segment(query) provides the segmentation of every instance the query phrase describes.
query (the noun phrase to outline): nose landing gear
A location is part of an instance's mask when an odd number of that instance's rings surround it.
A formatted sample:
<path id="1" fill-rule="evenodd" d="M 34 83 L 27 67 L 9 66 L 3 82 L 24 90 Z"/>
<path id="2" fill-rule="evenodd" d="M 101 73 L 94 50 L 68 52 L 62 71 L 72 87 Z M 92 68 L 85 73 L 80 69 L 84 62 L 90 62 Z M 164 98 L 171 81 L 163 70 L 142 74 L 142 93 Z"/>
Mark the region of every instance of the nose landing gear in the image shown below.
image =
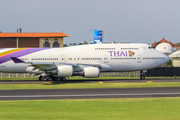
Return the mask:
<path id="1" fill-rule="evenodd" d="M 142 70 L 144 71 L 140 71 L 140 79 L 143 79 L 141 80 L 145 79 L 146 75 L 144 74 L 148 71 L 146 70 Z"/>

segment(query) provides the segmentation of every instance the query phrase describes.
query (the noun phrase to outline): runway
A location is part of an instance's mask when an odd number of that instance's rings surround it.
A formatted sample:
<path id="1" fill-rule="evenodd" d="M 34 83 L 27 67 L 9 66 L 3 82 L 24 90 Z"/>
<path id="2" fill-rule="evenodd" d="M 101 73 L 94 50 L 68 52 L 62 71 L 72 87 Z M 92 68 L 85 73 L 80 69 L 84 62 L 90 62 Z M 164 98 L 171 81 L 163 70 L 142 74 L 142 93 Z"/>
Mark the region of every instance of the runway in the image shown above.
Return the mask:
<path id="1" fill-rule="evenodd" d="M 180 87 L 161 87 L 159 88 L 117 88 L 89 89 L 45 89 L 25 90 L 0 90 L 0 100 L 35 100 L 54 99 L 94 99 L 113 98 L 140 98 L 159 97 L 180 97 Z"/>
<path id="2" fill-rule="evenodd" d="M 180 79 L 176 79 L 170 78 L 172 79 L 147 79 L 143 80 L 137 79 L 101 79 L 95 80 L 97 79 L 80 80 L 76 80 L 60 81 L 46 81 L 30 80 L 0 80 L 0 84 L 43 84 L 45 82 L 51 82 L 53 84 L 69 83 L 99 83 L 97 82 L 102 81 L 104 83 L 133 83 L 137 82 L 141 83 L 145 83 L 149 81 L 156 82 L 180 82 Z"/>

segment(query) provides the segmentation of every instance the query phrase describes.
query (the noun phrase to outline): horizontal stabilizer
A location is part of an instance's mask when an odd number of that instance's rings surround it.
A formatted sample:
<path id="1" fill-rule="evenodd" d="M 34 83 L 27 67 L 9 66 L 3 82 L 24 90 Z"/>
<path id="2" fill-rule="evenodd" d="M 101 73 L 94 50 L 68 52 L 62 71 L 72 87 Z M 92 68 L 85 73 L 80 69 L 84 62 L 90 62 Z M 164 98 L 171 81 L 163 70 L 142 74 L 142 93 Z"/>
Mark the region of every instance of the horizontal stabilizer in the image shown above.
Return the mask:
<path id="1" fill-rule="evenodd" d="M 15 57 L 11 57 L 11 58 L 14 62 L 15 63 L 25 63 L 25 62 Z"/>

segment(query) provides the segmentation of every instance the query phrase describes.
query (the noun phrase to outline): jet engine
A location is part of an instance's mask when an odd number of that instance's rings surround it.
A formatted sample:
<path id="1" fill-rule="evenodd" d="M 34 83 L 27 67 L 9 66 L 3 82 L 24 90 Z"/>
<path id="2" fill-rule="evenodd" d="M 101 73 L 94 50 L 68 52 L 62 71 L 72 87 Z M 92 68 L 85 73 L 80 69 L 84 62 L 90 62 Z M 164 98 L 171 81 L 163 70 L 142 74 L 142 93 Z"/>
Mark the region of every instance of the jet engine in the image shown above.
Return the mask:
<path id="1" fill-rule="evenodd" d="M 100 72 L 98 67 L 91 67 L 87 68 L 84 68 L 83 73 L 84 73 L 83 77 L 88 78 L 95 78 L 99 77 Z"/>
<path id="2" fill-rule="evenodd" d="M 86 78 L 95 78 L 99 77 L 100 72 L 98 67 L 92 67 L 84 68 L 83 70 L 79 71 L 74 71 L 73 73 L 73 67 L 69 65 L 64 65 L 60 66 L 57 66 L 57 68 L 51 70 L 47 70 L 46 73 L 51 75 L 55 75 L 61 77 L 70 76 L 74 75 L 72 76 L 82 76 Z"/>
<path id="3" fill-rule="evenodd" d="M 72 76 L 73 72 L 73 67 L 69 65 L 64 65 L 60 66 L 57 66 L 57 68 L 52 70 L 47 70 L 46 72 L 47 74 L 56 75 L 60 77 L 63 76 L 61 77 L 66 76 Z"/>

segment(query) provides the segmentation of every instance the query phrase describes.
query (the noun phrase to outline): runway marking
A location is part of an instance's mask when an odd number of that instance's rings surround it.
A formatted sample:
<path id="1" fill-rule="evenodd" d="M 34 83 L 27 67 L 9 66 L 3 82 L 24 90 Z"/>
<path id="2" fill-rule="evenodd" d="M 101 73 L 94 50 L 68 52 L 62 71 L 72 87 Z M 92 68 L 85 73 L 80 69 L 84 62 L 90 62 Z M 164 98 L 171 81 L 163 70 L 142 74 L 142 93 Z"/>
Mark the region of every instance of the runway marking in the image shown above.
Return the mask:
<path id="1" fill-rule="evenodd" d="M 150 83 L 154 81 L 149 81 L 146 83 Z"/>
<path id="2" fill-rule="evenodd" d="M 43 82 L 46 84 L 52 84 L 52 82 Z"/>
<path id="3" fill-rule="evenodd" d="M 92 97 L 95 96 L 93 97 L 100 96 L 136 96 L 151 95 L 180 95 L 180 93 L 140 93 L 138 94 L 86 94 L 72 95 L 29 95 L 15 96 L 0 96 L 0 98 L 4 98 L 15 97 L 21 98 L 26 97 L 88 97 L 88 96 Z"/>

